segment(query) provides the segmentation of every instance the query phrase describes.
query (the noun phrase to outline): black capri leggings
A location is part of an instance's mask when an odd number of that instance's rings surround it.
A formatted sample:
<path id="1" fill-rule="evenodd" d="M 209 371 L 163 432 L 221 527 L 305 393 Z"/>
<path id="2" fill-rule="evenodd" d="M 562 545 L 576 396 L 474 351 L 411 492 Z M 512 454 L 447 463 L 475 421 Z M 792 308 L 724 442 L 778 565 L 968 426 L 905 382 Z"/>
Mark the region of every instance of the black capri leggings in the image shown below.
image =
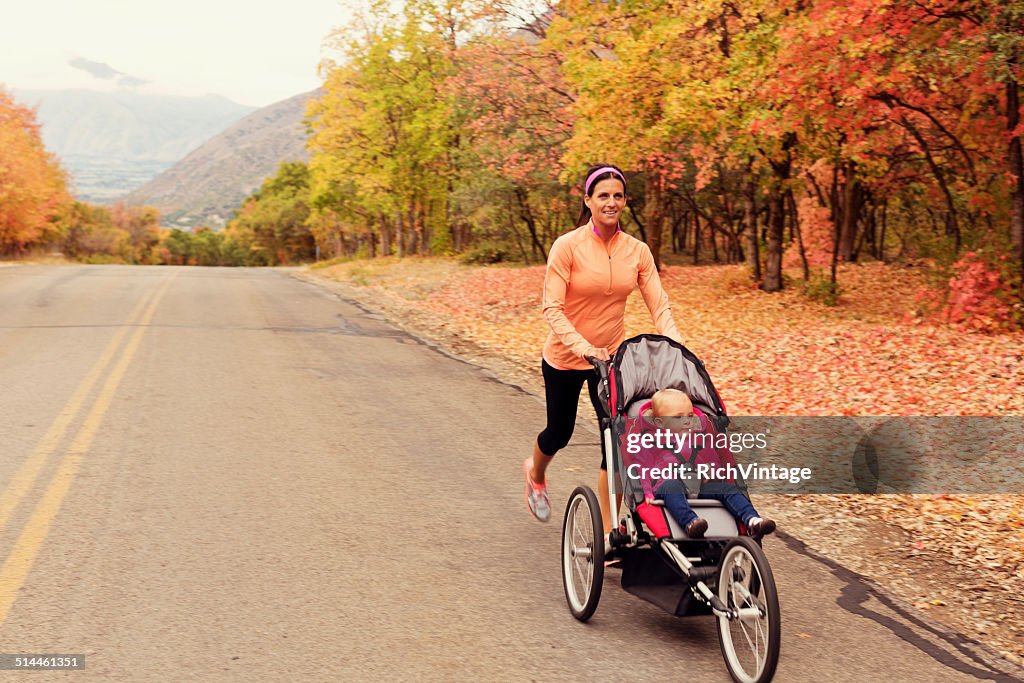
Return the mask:
<path id="1" fill-rule="evenodd" d="M 607 415 L 597 395 L 598 376 L 595 370 L 558 370 L 542 359 L 542 370 L 545 386 L 547 425 L 537 438 L 538 447 L 545 455 L 552 456 L 567 445 L 573 433 L 575 425 L 579 398 L 583 383 L 587 383 L 591 401 L 599 420 Z M 603 437 L 601 440 L 602 457 L 601 462 L 601 469 L 607 469 Z"/>

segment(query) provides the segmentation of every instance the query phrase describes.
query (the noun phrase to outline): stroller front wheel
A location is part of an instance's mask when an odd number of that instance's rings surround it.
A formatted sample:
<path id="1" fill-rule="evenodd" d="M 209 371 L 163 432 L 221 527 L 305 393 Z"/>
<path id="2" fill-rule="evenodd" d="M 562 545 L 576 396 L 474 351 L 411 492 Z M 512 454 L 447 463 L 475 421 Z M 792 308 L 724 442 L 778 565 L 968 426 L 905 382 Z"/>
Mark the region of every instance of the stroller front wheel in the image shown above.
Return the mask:
<path id="1" fill-rule="evenodd" d="M 717 593 L 719 598 L 735 616 L 731 619 L 724 617 L 718 618 L 718 636 L 725 662 L 733 679 L 739 683 L 765 683 L 772 679 L 778 662 L 781 637 L 781 622 L 777 592 L 771 568 L 760 546 L 748 537 L 740 537 L 732 541 L 724 550 L 718 573 Z"/>
<path id="2" fill-rule="evenodd" d="M 562 570 L 563 584 L 568 605 L 574 617 L 581 621 L 587 621 L 597 608 L 603 584 L 604 570 L 604 543 L 603 524 L 597 497 L 589 487 L 579 486 L 572 492 L 565 512 L 562 539 Z"/>

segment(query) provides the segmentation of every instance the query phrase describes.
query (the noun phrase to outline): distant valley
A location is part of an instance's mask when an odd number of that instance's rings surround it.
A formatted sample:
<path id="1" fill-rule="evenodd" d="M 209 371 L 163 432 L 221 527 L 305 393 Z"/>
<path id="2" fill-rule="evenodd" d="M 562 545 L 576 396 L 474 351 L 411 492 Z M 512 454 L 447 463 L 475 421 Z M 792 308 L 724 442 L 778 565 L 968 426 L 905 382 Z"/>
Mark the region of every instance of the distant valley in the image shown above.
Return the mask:
<path id="1" fill-rule="evenodd" d="M 18 101 L 37 107 L 44 142 L 49 150 L 55 153 L 72 176 L 73 190 L 79 199 L 97 203 L 109 203 L 164 171 L 207 140 L 252 112 L 253 108 L 233 102 L 221 96 L 187 97 L 144 95 L 128 91 L 104 92 L 84 90 L 47 91 L 33 90 L 14 90 Z"/>

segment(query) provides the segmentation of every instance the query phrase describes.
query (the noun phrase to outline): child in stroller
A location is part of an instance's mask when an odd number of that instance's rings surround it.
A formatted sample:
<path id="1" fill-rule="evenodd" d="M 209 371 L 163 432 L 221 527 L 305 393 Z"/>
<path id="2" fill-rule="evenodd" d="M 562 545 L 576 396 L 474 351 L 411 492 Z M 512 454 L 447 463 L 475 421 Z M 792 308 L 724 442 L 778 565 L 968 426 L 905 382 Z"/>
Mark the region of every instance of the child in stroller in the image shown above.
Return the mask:
<path id="1" fill-rule="evenodd" d="M 707 441 L 693 438 L 696 433 L 713 436 L 717 433 L 712 420 L 693 404 L 689 396 L 679 389 L 667 388 L 655 392 L 649 401 L 641 406 L 637 418 L 631 420 L 623 437 L 625 442 L 642 443 L 638 436 L 660 430 L 664 439 L 657 445 L 641 446 L 638 451 L 628 456 L 643 490 L 644 504 L 651 505 L 660 500 L 690 538 L 702 538 L 709 527 L 707 521 L 697 515 L 688 503 L 683 478 L 694 479 L 692 468 L 701 462 L 722 463 L 716 447 L 704 445 Z M 758 537 L 772 533 L 777 527 L 772 519 L 760 517 L 749 500 L 732 481 L 704 481 L 700 487 L 698 498 L 719 500 L 728 511 L 746 527 L 748 535 Z M 681 469 L 683 449 L 687 451 L 691 469 Z M 699 426 L 693 430 L 694 418 Z M 622 451 L 638 450 L 635 446 Z M 674 472 L 677 476 L 663 476 Z"/>
<path id="2" fill-rule="evenodd" d="M 601 419 L 602 448 L 608 456 L 607 509 L 616 510 L 619 487 L 627 508 L 616 529 L 606 533 L 599 498 L 588 486 L 577 486 L 566 505 L 562 533 L 562 580 L 569 609 L 577 620 L 588 621 L 600 600 L 608 560 L 621 571 L 622 588 L 678 617 L 714 614 L 718 623 L 718 638 L 732 679 L 749 683 L 769 683 L 778 663 L 781 625 L 777 592 L 772 572 L 761 546 L 733 515 L 763 534 L 773 525 L 757 518 L 754 508 L 726 509 L 735 497 L 687 501 L 681 490 L 663 490 L 664 483 L 687 462 L 702 476 L 736 477 L 729 489 L 701 489 L 701 497 L 735 494 L 745 498 L 744 486 L 730 446 L 740 434 L 727 433 L 731 421 L 702 361 L 682 345 L 665 336 L 644 334 L 623 341 L 610 361 L 591 359 L 598 376 L 597 395 L 608 416 Z M 707 523 L 706 539 L 691 540 L 665 505 L 675 492 L 690 515 L 699 510 Z M 655 420 L 669 424 L 675 420 L 700 423 L 692 431 L 706 438 L 704 431 L 714 431 L 711 448 L 687 449 L 681 438 L 691 430 L 656 430 Z M 645 489 L 638 455 L 651 465 L 668 464 L 668 473 L 648 474 Z M 697 458 L 712 458 L 717 467 L 705 467 Z M 650 448 L 673 449 L 667 456 Z"/>

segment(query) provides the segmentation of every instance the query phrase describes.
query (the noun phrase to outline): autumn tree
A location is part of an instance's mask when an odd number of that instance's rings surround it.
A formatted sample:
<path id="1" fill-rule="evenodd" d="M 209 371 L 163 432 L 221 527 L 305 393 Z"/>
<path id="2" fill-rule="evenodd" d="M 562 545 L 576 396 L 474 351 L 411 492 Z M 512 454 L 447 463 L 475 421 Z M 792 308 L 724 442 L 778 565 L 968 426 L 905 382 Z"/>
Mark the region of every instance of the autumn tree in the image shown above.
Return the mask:
<path id="1" fill-rule="evenodd" d="M 139 264 L 150 264 L 155 262 L 154 250 L 161 240 L 160 219 L 159 211 L 155 207 L 139 206 L 126 207 L 123 202 L 116 202 L 111 208 L 111 221 L 115 227 L 125 232 L 127 236 L 127 244 L 130 251 L 129 262 Z"/>
<path id="2" fill-rule="evenodd" d="M 128 259 L 130 250 L 128 232 L 115 225 L 109 208 L 83 202 L 75 201 L 65 216 L 65 235 L 62 248 L 66 256 L 87 262 L 97 262 L 124 261 Z"/>
<path id="3" fill-rule="evenodd" d="M 304 162 L 283 162 L 275 175 L 266 179 L 258 190 L 245 200 L 237 215 L 226 228 L 226 236 L 242 245 L 247 245 L 249 250 L 260 255 L 252 257 L 266 265 L 278 265 L 311 259 L 314 252 L 314 242 L 307 223 L 310 214 L 309 193 L 309 169 Z M 193 256 L 197 253 L 195 249 L 204 245 L 193 245 Z"/>
<path id="4" fill-rule="evenodd" d="M 885 220 L 890 202 L 906 211 L 910 225 L 928 225 L 945 240 L 947 261 L 971 245 L 1013 240 L 1021 193 L 1019 165 L 1019 67 L 1014 60 L 1019 53 L 1022 2 L 969 2 L 900 0 L 884 3 L 818 0 L 793 17 L 781 31 L 782 44 L 775 83 L 783 119 L 802 130 L 809 164 L 825 159 L 834 169 L 831 183 L 823 186 L 808 174 L 811 193 L 830 210 L 836 233 L 835 261 L 854 261 L 867 243 L 876 256 L 884 256 L 884 243 L 878 246 L 878 216 Z"/>
<path id="5" fill-rule="evenodd" d="M 580 198 L 571 196 L 563 181 L 566 145 L 573 133 L 575 95 L 563 74 L 564 57 L 547 36 L 552 12 L 524 20 L 511 32 L 491 16 L 493 30 L 474 39 L 458 51 L 456 71 L 449 84 L 456 94 L 457 105 L 463 116 L 463 153 L 459 155 L 460 181 L 456 187 L 456 206 L 478 226 L 511 236 L 525 259 L 546 259 L 548 245 L 570 225 Z"/>
<path id="6" fill-rule="evenodd" d="M 865 259 L 925 258 L 966 274 L 1012 257 L 1016 282 L 1024 269 L 1024 181 L 1021 169 L 1020 69 L 1024 0 L 790 0 L 566 2 L 512 24 L 506 20 L 511 4 L 492 0 L 414 0 L 400 9 L 381 1 L 336 35 L 341 61 L 326 65 L 324 95 L 311 106 L 310 227 L 320 245 L 338 253 L 403 254 L 467 248 L 480 239 L 515 245 L 525 262 L 539 257 L 572 219 L 579 172 L 595 160 L 616 163 L 630 171 L 631 210 L 625 223 L 648 243 L 660 264 L 667 248 L 689 259 L 749 263 L 754 280 L 767 292 L 782 289 L 784 265 L 800 268 L 806 281 L 828 278 L 828 299 L 835 301 L 838 264 Z"/>
<path id="7" fill-rule="evenodd" d="M 435 240 L 447 242 L 447 198 L 451 169 L 449 152 L 453 140 L 452 111 L 443 85 L 450 74 L 450 49 L 433 22 L 445 15 L 431 2 L 409 2 L 399 14 L 382 2 L 374 2 L 369 12 L 335 34 L 335 45 L 343 52 L 343 62 L 326 64 L 323 94 L 308 109 L 313 132 L 310 142 L 313 204 L 318 213 L 331 212 L 339 224 L 358 223 L 380 236 L 380 253 L 429 253 Z"/>
<path id="8" fill-rule="evenodd" d="M 57 241 L 62 229 L 59 218 L 70 208 L 71 200 L 66 188 L 65 175 L 54 157 L 44 149 L 34 111 L 15 102 L 10 93 L 0 86 L 0 255 L 21 254 L 31 247 Z"/>
<path id="9" fill-rule="evenodd" d="M 665 214 L 664 199 L 673 177 L 680 172 L 677 151 L 681 141 L 665 116 L 665 101 L 678 77 L 681 63 L 671 58 L 665 49 L 666 35 L 674 32 L 679 23 L 669 12 L 668 3 L 592 3 L 585 0 L 572 0 L 562 5 L 551 27 L 552 40 L 566 54 L 565 77 L 578 94 L 572 108 L 576 121 L 574 134 L 567 144 L 566 167 L 574 169 L 585 168 L 596 162 L 605 161 L 643 173 L 643 198 L 646 238 L 656 262 L 661 265 L 661 241 Z"/>

